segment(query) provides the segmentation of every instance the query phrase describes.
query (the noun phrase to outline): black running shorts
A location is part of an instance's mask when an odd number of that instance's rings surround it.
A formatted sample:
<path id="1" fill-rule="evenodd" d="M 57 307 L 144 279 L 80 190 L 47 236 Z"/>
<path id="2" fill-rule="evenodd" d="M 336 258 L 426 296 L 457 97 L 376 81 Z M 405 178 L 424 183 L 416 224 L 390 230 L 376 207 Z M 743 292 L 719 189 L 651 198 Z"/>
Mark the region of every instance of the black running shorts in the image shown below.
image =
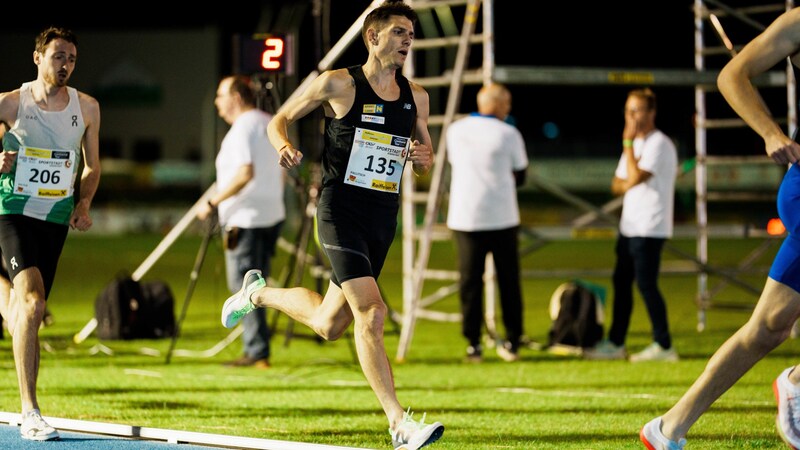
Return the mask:
<path id="1" fill-rule="evenodd" d="M 395 235 L 397 226 L 397 216 L 399 205 L 395 197 L 388 197 L 388 201 L 382 201 L 374 196 L 358 194 L 358 190 L 363 188 L 336 187 L 322 189 L 316 213 L 319 243 L 329 260 L 333 271 L 331 279 L 340 288 L 342 283 L 352 279 L 368 276 L 378 278 Z"/>
<path id="2" fill-rule="evenodd" d="M 2 254 L 4 265 L 12 282 L 18 273 L 27 268 L 34 267 L 38 268 L 42 276 L 45 289 L 45 299 L 49 295 L 54 279 L 58 262 L 68 233 L 68 226 L 44 221 L 21 215 L 12 215 L 0 215 L 0 250 Z"/>

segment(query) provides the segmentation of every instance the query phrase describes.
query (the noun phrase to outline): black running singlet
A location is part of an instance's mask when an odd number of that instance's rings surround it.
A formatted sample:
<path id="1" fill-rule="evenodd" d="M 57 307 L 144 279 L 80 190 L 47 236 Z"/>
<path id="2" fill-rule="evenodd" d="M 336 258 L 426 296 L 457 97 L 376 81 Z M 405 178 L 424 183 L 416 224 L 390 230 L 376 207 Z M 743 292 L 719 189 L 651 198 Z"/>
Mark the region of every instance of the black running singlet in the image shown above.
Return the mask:
<path id="1" fill-rule="evenodd" d="M 360 65 L 347 68 L 355 83 L 355 96 L 353 106 L 342 119 L 326 118 L 325 147 L 322 158 L 323 188 L 343 189 L 362 195 L 398 202 L 400 178 L 403 170 L 417 113 L 412 91 L 407 79 L 397 72 L 396 80 L 400 89 L 399 99 L 392 101 L 387 101 L 379 97 L 370 86 Z"/>

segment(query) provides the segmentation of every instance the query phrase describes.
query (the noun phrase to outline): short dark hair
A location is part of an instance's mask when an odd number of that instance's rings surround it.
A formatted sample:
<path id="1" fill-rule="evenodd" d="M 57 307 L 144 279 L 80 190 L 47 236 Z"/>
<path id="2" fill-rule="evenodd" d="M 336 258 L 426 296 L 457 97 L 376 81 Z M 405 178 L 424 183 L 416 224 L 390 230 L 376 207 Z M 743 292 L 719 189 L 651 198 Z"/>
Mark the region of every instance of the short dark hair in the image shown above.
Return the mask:
<path id="1" fill-rule="evenodd" d="M 645 100 L 646 103 L 649 110 L 656 110 L 656 96 L 652 89 L 648 88 L 640 88 L 638 89 L 634 89 L 629 92 L 628 97 L 633 96 Z"/>
<path id="2" fill-rule="evenodd" d="M 52 27 L 52 26 L 42 31 L 36 38 L 35 43 L 35 51 L 43 54 L 48 44 L 55 39 L 62 39 L 77 46 L 78 46 L 77 37 L 71 30 L 60 27 Z"/>
<path id="3" fill-rule="evenodd" d="M 255 90 L 251 81 L 247 76 L 241 75 L 234 75 L 229 77 L 231 81 L 229 89 L 229 94 L 238 94 L 244 103 L 249 106 L 256 106 L 256 95 Z"/>
<path id="4" fill-rule="evenodd" d="M 405 17 L 415 25 L 418 19 L 416 12 L 408 5 L 401 0 L 386 0 L 381 5 L 370 12 L 365 19 L 362 28 L 362 38 L 368 49 L 369 43 L 367 37 L 367 31 L 371 26 L 380 29 L 383 24 L 392 16 L 401 16 Z"/>

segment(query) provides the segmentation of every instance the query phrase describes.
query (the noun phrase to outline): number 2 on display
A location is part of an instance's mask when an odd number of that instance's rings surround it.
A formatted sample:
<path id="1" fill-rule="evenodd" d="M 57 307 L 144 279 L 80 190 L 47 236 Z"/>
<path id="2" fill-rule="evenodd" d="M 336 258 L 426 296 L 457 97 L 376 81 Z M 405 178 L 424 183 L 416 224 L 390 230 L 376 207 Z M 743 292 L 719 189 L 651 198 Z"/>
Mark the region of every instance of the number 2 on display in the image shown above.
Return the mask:
<path id="1" fill-rule="evenodd" d="M 284 53 L 284 40 L 281 38 L 274 38 L 267 38 L 265 41 L 266 50 L 263 51 L 261 64 L 264 69 L 271 70 L 275 70 L 281 68 L 281 59 Z"/>

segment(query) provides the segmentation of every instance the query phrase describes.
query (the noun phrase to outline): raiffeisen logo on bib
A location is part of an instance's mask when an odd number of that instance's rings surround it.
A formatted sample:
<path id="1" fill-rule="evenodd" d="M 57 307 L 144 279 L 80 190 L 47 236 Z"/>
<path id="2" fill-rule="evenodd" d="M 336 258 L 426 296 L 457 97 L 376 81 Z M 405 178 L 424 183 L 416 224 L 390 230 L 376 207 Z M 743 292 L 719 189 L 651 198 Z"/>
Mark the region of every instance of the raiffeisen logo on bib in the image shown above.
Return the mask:
<path id="1" fill-rule="evenodd" d="M 39 189 L 38 194 L 39 197 L 50 197 L 57 198 L 66 197 L 68 191 L 64 190 L 57 190 L 43 189 Z"/>
<path id="2" fill-rule="evenodd" d="M 385 191 L 394 192 L 398 190 L 398 182 L 389 182 L 381 180 L 373 179 L 371 187 L 374 189 Z"/>

